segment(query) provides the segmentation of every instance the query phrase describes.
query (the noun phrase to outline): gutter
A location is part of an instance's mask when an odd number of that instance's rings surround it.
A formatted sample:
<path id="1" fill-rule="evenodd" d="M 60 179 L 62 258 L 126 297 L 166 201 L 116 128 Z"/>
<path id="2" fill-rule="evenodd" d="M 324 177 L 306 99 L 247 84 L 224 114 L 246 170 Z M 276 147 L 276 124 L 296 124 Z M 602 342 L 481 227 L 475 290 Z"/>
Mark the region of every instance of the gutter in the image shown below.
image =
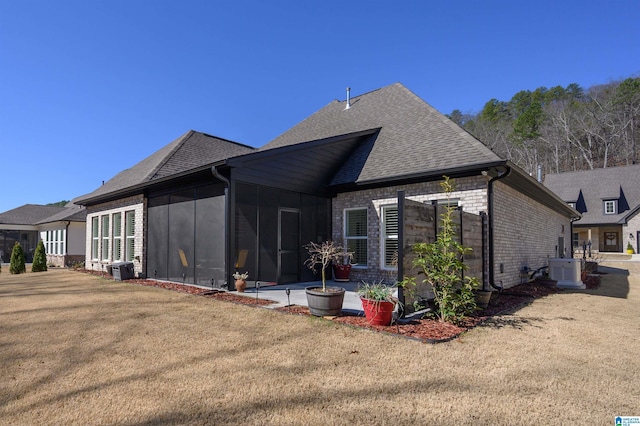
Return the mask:
<path id="1" fill-rule="evenodd" d="M 493 185 L 495 181 L 506 178 L 511 172 L 511 167 L 504 165 L 506 171 L 497 175 L 489 180 L 487 189 L 488 199 L 489 231 L 489 285 L 494 289 L 501 291 L 503 290 L 503 286 L 495 285 L 494 248 L 494 194 Z"/>

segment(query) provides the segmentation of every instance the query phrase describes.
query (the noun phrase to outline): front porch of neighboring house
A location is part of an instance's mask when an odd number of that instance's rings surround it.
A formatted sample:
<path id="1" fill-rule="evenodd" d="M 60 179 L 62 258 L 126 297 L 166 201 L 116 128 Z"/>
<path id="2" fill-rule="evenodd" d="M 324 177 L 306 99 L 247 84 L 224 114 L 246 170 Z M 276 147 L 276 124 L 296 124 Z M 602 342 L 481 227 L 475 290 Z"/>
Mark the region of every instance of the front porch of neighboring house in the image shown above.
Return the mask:
<path id="1" fill-rule="evenodd" d="M 581 227 L 574 225 L 573 232 L 572 244 L 574 251 L 576 257 L 582 257 L 583 253 L 590 257 L 589 253 L 625 253 L 627 245 L 625 241 L 623 227 L 620 225 L 597 226 Z M 637 253 L 637 247 L 634 248 Z"/>

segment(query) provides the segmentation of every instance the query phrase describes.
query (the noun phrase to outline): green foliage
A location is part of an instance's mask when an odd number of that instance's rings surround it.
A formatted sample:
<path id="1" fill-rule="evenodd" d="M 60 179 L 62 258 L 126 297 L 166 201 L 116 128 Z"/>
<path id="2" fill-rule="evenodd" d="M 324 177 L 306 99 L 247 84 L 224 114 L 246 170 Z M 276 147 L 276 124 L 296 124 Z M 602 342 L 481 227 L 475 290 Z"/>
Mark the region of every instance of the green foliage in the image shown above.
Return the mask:
<path id="1" fill-rule="evenodd" d="M 441 321 L 456 323 L 477 309 L 473 290 L 479 286 L 477 278 L 462 275 L 467 266 L 463 264 L 462 256 L 471 252 L 471 248 L 465 247 L 456 240 L 453 218 L 454 208 L 447 204 L 444 212 L 441 216 L 441 229 L 433 243 L 418 243 L 413 246 L 413 251 L 417 256 L 413 263 L 425 275 L 423 282 L 430 285 L 433 291 L 436 305 L 435 316 Z M 448 199 L 455 188 L 454 183 L 446 175 L 441 185 Z M 408 277 L 400 284 L 410 290 L 416 288 L 415 277 Z"/>
<path id="2" fill-rule="evenodd" d="M 531 174 L 535 174 L 540 165 L 546 174 L 624 165 L 637 164 L 640 160 L 640 78 L 632 77 L 621 81 L 592 86 L 586 90 L 574 82 L 566 86 L 540 87 L 534 90 L 523 90 L 518 92 L 508 101 L 492 99 L 486 103 L 481 111 L 474 115 L 466 114 L 460 122 L 461 126 L 504 158 L 512 161 Z"/>
<path id="3" fill-rule="evenodd" d="M 357 293 L 363 298 L 371 300 L 379 301 L 383 301 L 396 302 L 397 300 L 393 295 L 395 288 L 394 286 L 389 286 L 383 283 L 383 281 L 370 283 L 366 281 L 362 283 L 357 290 Z"/>
<path id="4" fill-rule="evenodd" d="M 44 244 L 42 240 L 40 240 L 36 248 L 34 255 L 32 266 L 32 272 L 40 272 L 47 271 L 46 254 Z"/>
<path id="5" fill-rule="evenodd" d="M 67 200 L 63 200 L 58 202 L 46 204 L 48 206 L 53 206 L 64 207 L 70 202 Z"/>
<path id="6" fill-rule="evenodd" d="M 16 274 L 25 273 L 26 271 L 25 259 L 25 255 L 20 243 L 16 241 L 12 250 L 10 262 L 10 274 Z"/>

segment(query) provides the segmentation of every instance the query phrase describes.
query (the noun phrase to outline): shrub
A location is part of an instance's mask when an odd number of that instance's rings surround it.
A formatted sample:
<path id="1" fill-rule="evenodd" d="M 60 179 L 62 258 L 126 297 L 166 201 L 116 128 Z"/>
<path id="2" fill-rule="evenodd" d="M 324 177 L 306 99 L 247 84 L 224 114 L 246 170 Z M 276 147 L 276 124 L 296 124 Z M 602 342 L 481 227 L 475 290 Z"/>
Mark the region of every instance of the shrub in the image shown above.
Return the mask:
<path id="1" fill-rule="evenodd" d="M 417 256 L 413 263 L 424 275 L 424 282 L 430 285 L 433 290 L 436 307 L 435 316 L 441 321 L 457 323 L 466 316 L 477 309 L 473 290 L 479 286 L 479 281 L 474 277 L 462 276 L 466 266 L 463 262 L 462 257 L 470 252 L 471 248 L 465 247 L 455 239 L 456 235 L 453 219 L 454 208 L 447 203 L 445 211 L 441 216 L 441 229 L 433 243 L 418 243 L 413 246 L 413 251 Z M 454 183 L 446 176 L 441 184 L 448 201 L 455 188 Z M 404 278 L 401 284 L 410 290 L 416 288 L 415 277 Z"/>
<path id="2" fill-rule="evenodd" d="M 20 243 L 16 241 L 12 250 L 10 262 L 10 274 L 16 274 L 25 273 L 26 271 L 25 259 L 25 255 Z"/>
<path id="3" fill-rule="evenodd" d="M 42 240 L 40 240 L 36 248 L 34 255 L 31 272 L 40 272 L 47 271 L 46 254 L 44 244 Z"/>

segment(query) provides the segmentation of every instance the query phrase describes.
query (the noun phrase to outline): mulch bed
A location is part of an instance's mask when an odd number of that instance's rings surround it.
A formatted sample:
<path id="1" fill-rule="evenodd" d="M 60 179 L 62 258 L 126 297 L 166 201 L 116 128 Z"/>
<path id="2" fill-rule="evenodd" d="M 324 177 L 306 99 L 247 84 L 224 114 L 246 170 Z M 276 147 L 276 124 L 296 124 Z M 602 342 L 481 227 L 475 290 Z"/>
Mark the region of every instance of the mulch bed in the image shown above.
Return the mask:
<path id="1" fill-rule="evenodd" d="M 535 300 L 562 291 L 555 287 L 553 283 L 542 281 L 534 281 L 529 283 L 521 284 L 507 289 L 500 293 L 495 292 L 488 307 L 463 320 L 458 324 L 451 324 L 428 318 L 414 319 L 409 320 L 403 319 L 389 326 L 370 325 L 364 316 L 346 314 L 336 317 L 330 317 L 332 321 L 354 327 L 358 327 L 401 336 L 430 343 L 436 343 L 449 341 L 495 316 L 512 313 Z M 273 301 L 242 296 L 224 291 L 210 290 L 183 284 L 144 279 L 132 279 L 125 282 L 136 284 L 161 288 L 215 299 L 250 306 L 264 306 L 273 304 Z M 308 307 L 293 305 L 285 307 L 280 307 L 273 310 L 289 314 L 311 316 Z M 598 288 L 600 284 L 600 279 L 598 275 L 586 276 L 583 281 L 588 289 Z M 112 278 L 107 273 L 85 270 L 83 271 L 106 278 Z"/>

